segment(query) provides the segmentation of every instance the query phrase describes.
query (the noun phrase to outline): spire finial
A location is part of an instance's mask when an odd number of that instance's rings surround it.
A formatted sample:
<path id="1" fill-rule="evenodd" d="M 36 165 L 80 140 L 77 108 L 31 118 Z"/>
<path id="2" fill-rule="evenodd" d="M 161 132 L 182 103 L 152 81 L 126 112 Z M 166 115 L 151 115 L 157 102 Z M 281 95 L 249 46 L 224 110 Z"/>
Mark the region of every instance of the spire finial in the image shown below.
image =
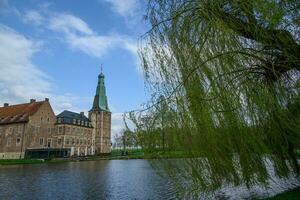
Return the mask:
<path id="1" fill-rule="evenodd" d="M 101 63 L 101 75 L 103 72 L 103 65 Z"/>

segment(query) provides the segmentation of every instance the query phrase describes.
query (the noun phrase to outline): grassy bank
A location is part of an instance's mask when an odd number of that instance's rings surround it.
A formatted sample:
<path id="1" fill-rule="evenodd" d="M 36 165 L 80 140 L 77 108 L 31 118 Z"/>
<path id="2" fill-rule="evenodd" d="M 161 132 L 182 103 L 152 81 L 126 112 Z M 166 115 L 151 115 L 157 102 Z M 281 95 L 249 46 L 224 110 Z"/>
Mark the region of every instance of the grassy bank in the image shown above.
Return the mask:
<path id="1" fill-rule="evenodd" d="M 276 196 L 264 199 L 265 200 L 300 200 L 300 187 L 297 188 L 277 195 Z"/>
<path id="2" fill-rule="evenodd" d="M 141 150 L 128 150 L 124 151 L 120 150 L 113 150 L 110 155 L 94 156 L 82 157 L 76 158 L 54 159 L 46 160 L 48 159 L 9 159 L 1 160 L 0 158 L 0 165 L 9 165 L 28 164 L 32 164 L 53 163 L 67 162 L 82 161 L 86 161 L 107 160 L 117 160 L 138 159 L 148 159 L 169 158 L 179 158 L 188 157 L 190 156 L 186 153 L 181 151 L 151 152 L 145 152 Z"/>
<path id="3" fill-rule="evenodd" d="M 138 150 L 134 149 L 132 150 L 128 149 L 130 150 L 126 150 L 125 152 L 121 150 L 113 150 L 110 156 L 107 156 L 113 159 L 148 159 L 175 158 L 187 158 L 192 156 L 189 152 L 181 151 L 157 151 L 149 152 L 141 150 L 142 149 Z"/>
<path id="4" fill-rule="evenodd" d="M 53 163 L 68 162 L 77 161 L 110 160 L 116 160 L 137 159 L 151 159 L 184 158 L 188 158 L 192 156 L 196 156 L 201 157 L 204 155 L 194 153 L 194 155 L 190 154 L 189 152 L 181 151 L 164 151 L 148 152 L 144 151 L 141 149 L 128 149 L 125 151 L 118 149 L 119 150 L 114 149 L 116 150 L 112 150 L 111 154 L 107 155 L 97 156 L 92 156 L 75 158 L 57 159 L 43 160 L 45 159 L 11 159 L 1 160 L 0 158 L 0 165 L 6 165 L 29 164 Z M 297 158 L 300 158 L 300 150 L 296 151 Z"/>
<path id="5" fill-rule="evenodd" d="M 0 165 L 10 165 L 27 164 L 34 164 L 51 163 L 58 163 L 67 162 L 64 160 L 52 160 L 36 159 L 3 159 L 5 160 L 0 160 Z"/>

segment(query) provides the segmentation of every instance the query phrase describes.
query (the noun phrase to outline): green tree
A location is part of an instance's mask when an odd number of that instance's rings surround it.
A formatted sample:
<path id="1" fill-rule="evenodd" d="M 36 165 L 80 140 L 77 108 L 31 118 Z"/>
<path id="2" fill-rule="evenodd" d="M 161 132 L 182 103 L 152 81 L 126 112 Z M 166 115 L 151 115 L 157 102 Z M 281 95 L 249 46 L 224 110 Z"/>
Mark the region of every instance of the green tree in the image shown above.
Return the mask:
<path id="1" fill-rule="evenodd" d="M 160 96 L 164 96 L 164 101 L 168 111 L 168 117 L 164 117 L 163 126 L 169 128 L 164 130 L 165 134 L 172 135 L 173 149 L 179 149 L 189 152 L 191 158 L 179 163 L 181 167 L 174 167 L 173 162 L 163 161 L 159 164 L 182 190 L 192 192 L 197 195 L 199 190 L 214 190 L 222 186 L 224 182 L 236 184 L 244 183 L 248 186 L 259 183 L 264 183 L 269 175 L 266 169 L 266 161 L 270 159 L 275 168 L 276 175 L 286 176 L 292 171 L 299 173 L 299 167 L 294 153 L 296 141 L 299 141 L 299 77 L 300 71 L 299 2 L 295 0 L 286 1 L 264 0 L 188 0 L 149 0 L 146 19 L 150 22 L 152 29 L 141 38 L 140 54 L 148 87 L 153 94 L 153 99 L 144 110 L 130 113 L 130 118 L 135 122 L 138 131 L 145 133 L 145 143 L 149 142 L 148 148 L 155 148 L 156 139 L 153 133 L 159 126 L 157 122 L 162 113 L 160 109 L 155 108 L 161 103 Z M 142 119 L 147 119 L 145 124 Z"/>

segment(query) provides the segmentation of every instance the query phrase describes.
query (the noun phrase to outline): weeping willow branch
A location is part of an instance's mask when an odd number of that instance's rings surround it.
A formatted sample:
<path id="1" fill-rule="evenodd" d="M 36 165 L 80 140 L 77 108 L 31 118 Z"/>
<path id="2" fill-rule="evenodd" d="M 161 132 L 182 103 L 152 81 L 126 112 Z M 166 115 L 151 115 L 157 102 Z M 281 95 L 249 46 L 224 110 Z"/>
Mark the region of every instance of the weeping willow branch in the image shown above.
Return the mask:
<path id="1" fill-rule="evenodd" d="M 162 159 L 156 167 L 169 177 L 180 190 L 182 195 L 193 195 L 196 199 L 200 191 L 213 191 L 227 184 L 245 184 L 249 187 L 255 184 L 266 184 L 269 176 L 266 163 L 272 163 L 277 176 L 288 176 L 291 172 L 299 174 L 299 167 L 294 151 L 299 149 L 300 119 L 299 81 L 300 69 L 299 4 L 295 1 L 272 1 L 254 0 L 250 1 L 226 0 L 188 0 L 149 0 L 147 18 L 153 27 L 141 38 L 140 55 L 148 87 L 152 93 L 152 98 L 145 109 L 135 110 L 124 115 L 136 124 L 136 131 L 140 136 L 142 147 L 152 152 L 178 154 L 186 158 L 177 162 Z"/>

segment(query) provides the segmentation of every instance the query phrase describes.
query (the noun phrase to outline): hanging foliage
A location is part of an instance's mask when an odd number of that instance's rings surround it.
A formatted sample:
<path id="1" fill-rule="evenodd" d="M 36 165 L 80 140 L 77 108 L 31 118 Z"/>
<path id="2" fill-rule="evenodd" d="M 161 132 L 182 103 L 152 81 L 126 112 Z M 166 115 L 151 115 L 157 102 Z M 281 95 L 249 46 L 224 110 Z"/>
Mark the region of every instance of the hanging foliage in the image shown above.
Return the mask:
<path id="1" fill-rule="evenodd" d="M 300 70 L 300 13 L 298 1 L 252 0 L 241 1 L 237 0 L 149 0 L 147 18 L 152 28 L 141 38 L 140 55 L 148 87 L 154 96 L 144 110 L 130 112 L 129 117 L 136 123 L 137 130 L 143 137 L 142 148 L 155 152 L 180 152 L 188 159 L 168 160 L 164 159 L 157 166 L 172 178 L 181 191 L 187 191 L 197 195 L 201 191 L 216 190 L 226 183 L 251 185 L 265 182 L 268 177 L 266 161 L 271 161 L 277 176 L 287 176 L 292 172 L 299 173 L 299 168 L 294 151 L 299 148 L 300 120 L 299 80 Z"/>

